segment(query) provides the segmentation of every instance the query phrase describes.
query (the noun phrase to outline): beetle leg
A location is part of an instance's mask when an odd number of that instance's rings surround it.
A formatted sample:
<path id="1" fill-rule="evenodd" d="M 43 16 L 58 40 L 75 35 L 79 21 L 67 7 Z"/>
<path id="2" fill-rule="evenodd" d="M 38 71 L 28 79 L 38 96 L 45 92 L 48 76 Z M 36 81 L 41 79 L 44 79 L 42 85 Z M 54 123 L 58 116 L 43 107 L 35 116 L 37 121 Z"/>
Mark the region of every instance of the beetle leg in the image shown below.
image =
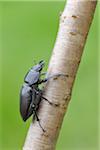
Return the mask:
<path id="1" fill-rule="evenodd" d="M 52 104 L 49 100 L 42 96 L 42 90 L 37 91 L 35 88 L 34 91 L 35 91 L 37 95 L 41 95 L 39 96 L 48 102 L 48 103 L 52 105 Z"/>
<path id="2" fill-rule="evenodd" d="M 37 122 L 38 120 L 39 125 L 43 132 L 45 132 L 45 131 L 42 126 L 40 122 L 40 120 L 37 114 L 36 110 L 34 110 L 35 115 Z"/>
<path id="3" fill-rule="evenodd" d="M 33 90 L 37 93 L 36 94 L 40 95 L 40 97 L 46 101 L 51 105 L 58 106 L 60 104 L 56 104 L 55 102 L 55 104 L 51 102 L 46 98 L 43 96 L 42 95 L 42 90 L 37 91 L 36 89 Z"/>
<path id="4" fill-rule="evenodd" d="M 43 72 L 39 75 L 43 76 L 41 75 L 46 75 L 47 72 Z"/>
<path id="5" fill-rule="evenodd" d="M 70 77 L 66 74 L 57 73 L 59 74 L 55 74 L 48 77 L 39 81 L 38 84 L 45 83 L 46 82 L 52 78 L 57 78 L 61 76 Z"/>
<path id="6" fill-rule="evenodd" d="M 50 102 L 48 99 L 42 96 L 40 97 L 42 98 L 50 104 L 50 105 L 59 106 L 59 104 Z"/>
<path id="7" fill-rule="evenodd" d="M 53 103 L 49 101 L 49 100 L 42 96 L 40 97 L 42 98 L 46 101 L 51 105 L 53 105 Z"/>

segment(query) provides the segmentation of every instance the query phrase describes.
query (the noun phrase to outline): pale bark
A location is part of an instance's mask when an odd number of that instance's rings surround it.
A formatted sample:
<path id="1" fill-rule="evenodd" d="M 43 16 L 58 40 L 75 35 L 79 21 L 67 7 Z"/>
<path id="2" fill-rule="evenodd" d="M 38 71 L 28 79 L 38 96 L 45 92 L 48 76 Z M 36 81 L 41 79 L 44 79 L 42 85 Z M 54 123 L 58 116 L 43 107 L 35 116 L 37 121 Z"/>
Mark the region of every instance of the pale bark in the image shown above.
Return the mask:
<path id="1" fill-rule="evenodd" d="M 44 96 L 53 103 L 56 103 L 60 105 L 56 107 L 55 106 L 51 106 L 48 102 L 44 101 L 41 102 L 41 105 L 39 109 L 38 115 L 40 119 L 42 125 L 46 132 L 43 132 L 39 126 L 37 121 L 34 121 L 30 126 L 26 140 L 24 146 L 23 150 L 54 150 L 55 148 L 59 133 L 62 123 L 71 95 L 73 85 L 77 71 L 81 58 L 83 50 L 89 30 L 93 17 L 96 5 L 96 1 L 92 1 L 68 0 L 68 1 L 62 14 L 60 18 L 59 29 L 57 37 L 53 51 L 50 62 L 48 70 L 49 75 L 51 75 L 59 73 L 67 74 L 67 77 L 61 76 L 57 78 L 53 79 L 49 79 L 51 80 L 46 84 L 45 89 Z"/>

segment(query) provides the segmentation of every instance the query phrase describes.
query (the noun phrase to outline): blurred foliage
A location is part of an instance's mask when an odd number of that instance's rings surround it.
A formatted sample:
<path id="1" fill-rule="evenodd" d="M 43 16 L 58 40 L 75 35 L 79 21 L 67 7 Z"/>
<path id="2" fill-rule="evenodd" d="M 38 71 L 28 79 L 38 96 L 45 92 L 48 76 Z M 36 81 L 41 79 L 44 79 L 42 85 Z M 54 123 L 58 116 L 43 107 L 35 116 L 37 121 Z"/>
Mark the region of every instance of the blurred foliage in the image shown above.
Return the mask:
<path id="1" fill-rule="evenodd" d="M 0 140 L 1 141 L 0 148 L 2 150 L 20 150 L 24 142 L 31 119 L 29 119 L 25 124 L 22 120 L 19 113 L 19 94 L 20 88 L 23 83 L 23 78 L 30 67 L 34 64 L 34 59 L 37 63 L 40 59 L 44 59 L 46 62 L 46 66 L 44 70 L 46 70 L 55 41 L 58 28 L 59 16 L 64 7 L 65 3 L 64 1 L 55 1 L 19 2 L 5 2 L 1 1 L 0 4 L 0 47 L 0 59 L 1 63 L 0 76 L 1 78 L 0 91 Z M 78 71 L 73 90 L 72 98 L 68 108 L 68 110 L 63 123 L 57 146 L 57 150 L 98 150 L 98 13 L 99 5 L 96 10 L 95 16 L 89 34 L 86 45 L 84 51 L 81 63 Z"/>

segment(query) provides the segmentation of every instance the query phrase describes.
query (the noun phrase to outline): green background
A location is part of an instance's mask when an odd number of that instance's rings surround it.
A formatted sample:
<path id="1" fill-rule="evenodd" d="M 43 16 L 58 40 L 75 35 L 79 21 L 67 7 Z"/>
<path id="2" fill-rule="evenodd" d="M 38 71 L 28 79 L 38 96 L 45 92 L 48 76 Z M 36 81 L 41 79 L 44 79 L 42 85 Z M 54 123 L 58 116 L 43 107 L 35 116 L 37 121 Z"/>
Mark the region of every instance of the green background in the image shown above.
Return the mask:
<path id="1" fill-rule="evenodd" d="M 58 27 L 59 17 L 60 12 L 63 10 L 65 3 L 64 1 L 50 1 L 44 1 L 39 2 L 0 2 L 0 150 L 20 150 L 24 142 L 27 132 L 29 126 L 31 121 L 31 117 L 25 124 L 21 119 L 19 111 L 19 93 L 21 86 L 23 83 L 23 78 L 30 67 L 34 64 L 34 60 L 37 62 L 43 58 L 46 62 L 46 66 L 44 70 L 46 70 L 54 44 L 56 37 Z M 68 108 L 68 110 L 63 123 L 59 138 L 57 145 L 57 150 L 98 150 L 98 13 L 99 5 L 96 10 L 95 15 L 89 34 L 82 58 L 82 60 L 78 71 L 73 90 L 72 98 Z"/>

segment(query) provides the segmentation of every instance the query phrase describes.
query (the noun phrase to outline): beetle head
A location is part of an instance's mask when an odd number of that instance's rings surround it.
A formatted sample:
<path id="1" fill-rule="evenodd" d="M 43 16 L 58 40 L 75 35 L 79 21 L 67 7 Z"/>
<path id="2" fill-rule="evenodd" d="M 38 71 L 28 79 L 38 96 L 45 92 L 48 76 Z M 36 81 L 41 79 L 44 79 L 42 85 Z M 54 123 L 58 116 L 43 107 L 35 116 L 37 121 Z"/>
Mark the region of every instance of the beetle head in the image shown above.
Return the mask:
<path id="1" fill-rule="evenodd" d="M 38 61 L 40 62 L 32 68 L 36 71 L 41 71 L 43 68 L 45 63 L 44 60 L 40 60 L 42 61 Z"/>

